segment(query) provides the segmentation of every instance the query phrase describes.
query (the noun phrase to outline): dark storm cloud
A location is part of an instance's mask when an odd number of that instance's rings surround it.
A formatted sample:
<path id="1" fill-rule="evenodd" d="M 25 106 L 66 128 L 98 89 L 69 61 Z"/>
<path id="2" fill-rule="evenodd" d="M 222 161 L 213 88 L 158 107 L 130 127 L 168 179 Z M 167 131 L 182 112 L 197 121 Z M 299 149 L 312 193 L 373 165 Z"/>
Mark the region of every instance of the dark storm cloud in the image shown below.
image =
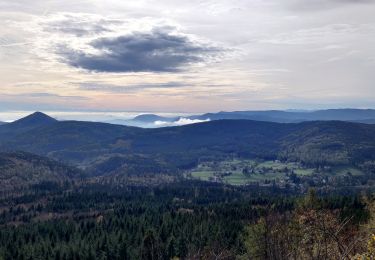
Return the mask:
<path id="1" fill-rule="evenodd" d="M 218 48 L 197 43 L 191 40 L 186 36 L 172 34 L 165 30 L 154 30 L 148 33 L 137 32 L 132 34 L 113 38 L 105 37 L 93 41 L 89 44 L 101 53 L 96 55 L 70 49 L 66 49 L 61 52 L 67 63 L 75 67 L 97 72 L 173 72 L 178 71 L 191 64 L 204 61 L 208 58 L 215 56 L 221 50 Z"/>

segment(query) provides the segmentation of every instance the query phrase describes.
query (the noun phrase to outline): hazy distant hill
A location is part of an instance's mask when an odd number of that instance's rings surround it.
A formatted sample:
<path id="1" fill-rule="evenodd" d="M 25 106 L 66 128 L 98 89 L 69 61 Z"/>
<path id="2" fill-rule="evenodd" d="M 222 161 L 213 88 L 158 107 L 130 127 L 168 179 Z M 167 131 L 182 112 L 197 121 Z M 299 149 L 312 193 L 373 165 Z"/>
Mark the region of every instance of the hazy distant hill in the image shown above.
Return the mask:
<path id="1" fill-rule="evenodd" d="M 227 112 L 209 113 L 201 115 L 196 116 L 192 116 L 191 118 L 204 120 L 209 118 L 210 120 L 233 119 L 242 119 L 255 120 L 275 122 L 300 122 L 305 121 L 328 120 L 354 121 L 361 122 L 368 122 L 372 123 L 375 118 L 375 110 L 371 109 L 327 109 L 329 110 L 307 111 L 280 111 L 276 110 L 262 111 L 241 111 Z"/>
<path id="2" fill-rule="evenodd" d="M 157 121 L 161 121 L 168 122 L 178 121 L 179 117 L 166 117 L 160 116 L 153 114 L 144 114 L 137 116 L 134 119 L 133 117 L 133 121 L 137 121 L 141 122 L 150 123 Z"/>
<path id="3" fill-rule="evenodd" d="M 159 122 L 170 123 L 180 120 L 180 117 L 166 117 L 153 114 L 142 114 L 137 116 L 132 119 L 117 119 L 106 122 L 116 124 L 131 126 L 147 128 L 152 128 L 161 127 L 155 122 L 161 121 Z"/>
<path id="4" fill-rule="evenodd" d="M 35 153 L 89 168 L 94 170 L 98 173 L 132 167 L 133 172 L 138 169 L 133 167 L 139 159 L 140 166 L 150 165 L 154 168 L 141 168 L 146 171 L 157 171 L 191 167 L 201 157 L 216 157 L 232 155 L 245 157 L 278 158 L 292 159 L 310 164 L 318 164 L 331 163 L 335 164 L 363 162 L 369 160 L 375 160 L 375 125 L 362 124 L 338 121 L 321 121 L 297 123 L 279 123 L 245 120 L 221 120 L 183 126 L 152 129 L 148 129 L 90 122 L 45 120 L 47 122 L 31 128 L 29 124 L 24 124 L 24 128 L 20 127 L 20 123 L 15 122 L 0 127 L 0 132 L 4 132 L 3 127 L 11 134 L 13 126 L 21 135 L 0 135 L 0 148 L 4 150 L 21 150 Z M 27 117 L 30 122 L 36 122 L 33 117 L 46 118 L 38 114 Z"/>
<path id="5" fill-rule="evenodd" d="M 57 120 L 43 113 L 39 112 L 36 112 L 32 114 L 8 124 L 9 125 L 10 125 L 12 130 L 19 128 L 20 129 L 27 129 L 42 126 L 48 125 L 57 122 Z"/>
<path id="6" fill-rule="evenodd" d="M 194 120 L 202 120 L 200 121 L 212 120 L 210 121 L 227 119 L 236 120 L 249 120 L 284 123 L 294 123 L 308 121 L 323 121 L 336 120 L 371 124 L 375 124 L 375 110 L 371 109 L 330 109 L 326 110 L 309 111 L 289 110 L 285 111 L 277 110 L 255 111 L 239 111 L 227 112 L 223 111 L 216 113 L 208 113 L 200 115 L 195 115 L 186 117 L 187 119 Z M 128 125 L 132 125 L 146 127 L 158 127 L 154 123 L 157 121 L 161 121 L 167 123 L 177 122 L 182 117 L 165 117 L 153 114 L 145 114 L 136 117 L 133 119 L 121 122 L 121 124 Z"/>
<path id="7" fill-rule="evenodd" d="M 3 136 L 4 138 L 8 138 L 37 128 L 53 124 L 54 123 L 58 122 L 57 120 L 44 114 L 40 112 L 36 112 L 34 113 L 11 123 L 1 125 L 0 130 L 0 137 Z"/>

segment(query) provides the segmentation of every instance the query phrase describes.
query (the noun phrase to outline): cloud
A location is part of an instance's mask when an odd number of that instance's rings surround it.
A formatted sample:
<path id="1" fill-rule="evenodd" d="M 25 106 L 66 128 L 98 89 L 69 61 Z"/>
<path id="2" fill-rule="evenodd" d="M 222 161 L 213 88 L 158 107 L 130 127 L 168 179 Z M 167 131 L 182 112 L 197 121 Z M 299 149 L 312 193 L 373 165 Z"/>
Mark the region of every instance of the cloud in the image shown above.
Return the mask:
<path id="1" fill-rule="evenodd" d="M 84 102 L 90 100 L 86 97 L 80 96 L 67 96 L 50 93 L 46 93 L 42 92 L 41 93 L 33 92 L 31 93 L 7 94 L 0 93 L 0 110 L 27 110 L 31 111 L 36 110 L 67 110 L 74 109 L 78 107 Z"/>
<path id="2" fill-rule="evenodd" d="M 347 24 L 342 23 L 340 24 L 330 24 L 318 27 L 298 30 L 291 32 L 285 33 L 281 33 L 273 35 L 268 39 L 259 40 L 261 43 L 282 44 L 288 45 L 311 44 L 318 44 L 320 45 L 326 42 L 335 42 L 340 39 L 344 39 L 349 35 L 353 35 L 357 33 L 363 33 L 365 34 L 374 30 L 372 26 L 364 24 L 359 25 Z M 327 46 L 324 46 L 325 50 L 334 50 L 341 49 L 344 47 L 336 44 L 332 44 Z"/>
<path id="3" fill-rule="evenodd" d="M 325 10 L 334 8 L 338 8 L 346 5 L 355 4 L 372 4 L 375 2 L 372 0 L 313 0 L 315 1 L 307 0 L 303 1 L 299 0 L 290 0 L 288 5 L 287 6 L 294 10 L 303 11 L 314 11 Z"/>
<path id="4" fill-rule="evenodd" d="M 11 94 L 0 94 L 0 97 L 6 97 L 13 98 L 11 97 L 18 98 L 57 98 L 67 100 L 85 100 L 89 99 L 87 97 L 79 96 L 66 96 L 57 94 L 41 92 L 32 92 L 30 93 Z"/>
<path id="5" fill-rule="evenodd" d="M 362 107 L 360 100 L 373 107 L 375 95 L 373 83 L 375 79 L 374 69 L 375 21 L 373 1 L 335 0 L 297 0 L 243 1 L 239 0 L 199 1 L 178 1 L 162 0 L 155 3 L 151 1 L 49 1 L 3 0 L 0 4 L 0 18 L 3 22 L 0 32 L 0 73 L 2 81 L 0 93 L 47 92 L 89 97 L 88 101 L 75 101 L 80 108 L 120 110 L 161 111 L 181 110 L 199 112 L 221 110 L 274 109 L 291 107 L 310 108 L 346 103 Z M 176 69 L 183 73 L 131 73 L 121 74 L 111 73 L 115 63 L 117 71 L 154 71 L 153 66 L 141 67 L 135 61 L 153 61 L 159 66 L 159 57 L 147 56 L 154 51 L 162 53 L 167 49 L 183 54 L 187 53 L 190 58 L 167 63 L 174 65 L 167 66 L 160 62 L 161 70 Z M 152 45 L 163 36 L 175 37 L 176 44 L 171 47 L 161 47 Z M 72 107 L 68 99 L 47 97 L 42 100 L 51 106 L 60 102 L 67 108 Z M 18 97 L 19 107 L 26 102 L 37 108 L 42 98 Z M 225 56 L 225 61 L 210 62 L 208 66 L 199 66 L 201 62 L 216 61 Z M 196 46 L 198 50 L 188 51 L 178 46 Z M 218 43 L 226 49 L 217 51 L 212 43 Z M 355 97 L 355 102 L 348 103 L 347 96 Z M 0 107 L 4 107 L 4 101 L 12 99 L 2 97 Z M 86 73 L 93 71 L 102 71 L 104 66 L 104 73 Z M 151 48 L 145 49 L 145 43 L 150 43 Z M 169 82 L 182 82 L 173 86 Z M 140 51 L 134 46 L 144 46 Z M 16 86 L 27 83 L 23 88 Z M 88 82 L 81 86 L 78 82 Z M 15 101 L 13 108 L 18 109 Z M 215 50 L 206 52 L 206 48 Z M 170 25 L 168 30 L 163 25 Z"/>
<path id="6" fill-rule="evenodd" d="M 141 83 L 125 85 L 124 86 L 109 84 L 93 82 L 87 82 L 79 83 L 79 89 L 83 90 L 92 91 L 101 91 L 109 93 L 132 93 L 145 90 L 154 89 L 169 89 L 182 88 L 190 86 L 189 84 L 182 82 L 177 82 L 171 81 L 173 82 L 157 83 Z"/>
<path id="7" fill-rule="evenodd" d="M 84 37 L 88 37 L 101 35 L 107 33 L 111 33 L 117 27 L 125 25 L 125 20 L 112 19 L 107 17 L 95 14 L 81 13 L 76 13 L 61 12 L 45 16 L 38 19 L 38 25 L 42 26 L 43 30 L 49 33 L 67 36 Z"/>
<path id="8" fill-rule="evenodd" d="M 79 96 L 65 96 L 56 94 L 48 93 L 27 93 L 25 94 L 18 94 L 17 96 L 31 97 L 36 98 L 42 98 L 46 97 L 53 98 L 58 98 L 72 100 L 85 100 L 89 99 L 87 97 Z"/>
<path id="9" fill-rule="evenodd" d="M 192 119 L 180 117 L 179 120 L 173 122 L 159 121 L 155 121 L 154 124 L 157 127 L 177 126 L 185 125 L 190 124 L 206 122 L 210 121 L 210 119 L 201 120 L 197 119 Z"/>
<path id="10" fill-rule="evenodd" d="M 71 34 L 80 37 L 86 35 L 94 35 L 99 34 L 104 32 L 108 32 L 112 31 L 106 26 L 110 23 L 106 20 L 96 21 L 94 22 L 90 20 L 84 20 L 74 17 L 64 16 L 63 18 L 49 23 L 45 31 L 54 32 L 60 32 L 66 34 Z"/>
<path id="11" fill-rule="evenodd" d="M 214 57 L 223 50 L 219 48 L 190 39 L 187 35 L 178 34 L 170 30 L 163 28 L 155 28 L 149 32 L 135 32 L 128 34 L 115 37 L 103 37 L 96 39 L 89 43 L 90 47 L 94 48 L 95 53 L 72 49 L 68 47 L 63 47 L 60 51 L 60 55 L 64 56 L 64 61 L 74 67 L 96 72 L 110 72 L 114 73 L 129 72 L 174 72 L 182 70 L 192 64 L 206 61 Z"/>

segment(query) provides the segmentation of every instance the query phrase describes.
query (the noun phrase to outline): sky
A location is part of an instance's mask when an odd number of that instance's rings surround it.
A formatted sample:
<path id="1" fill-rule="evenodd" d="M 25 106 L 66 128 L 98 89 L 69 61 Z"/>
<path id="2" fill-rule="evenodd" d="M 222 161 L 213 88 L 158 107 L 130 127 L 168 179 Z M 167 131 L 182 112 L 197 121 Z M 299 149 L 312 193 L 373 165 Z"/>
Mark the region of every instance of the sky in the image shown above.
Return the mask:
<path id="1" fill-rule="evenodd" d="M 62 1 L 38 0 L 0 0 L 0 111 L 128 111 L 181 112 L 190 113 L 240 110 L 354 108 L 375 108 L 375 0 L 219 0 L 211 1 L 191 0 L 187 1 L 157 0 L 118 1 L 112 0 L 66 0 Z"/>

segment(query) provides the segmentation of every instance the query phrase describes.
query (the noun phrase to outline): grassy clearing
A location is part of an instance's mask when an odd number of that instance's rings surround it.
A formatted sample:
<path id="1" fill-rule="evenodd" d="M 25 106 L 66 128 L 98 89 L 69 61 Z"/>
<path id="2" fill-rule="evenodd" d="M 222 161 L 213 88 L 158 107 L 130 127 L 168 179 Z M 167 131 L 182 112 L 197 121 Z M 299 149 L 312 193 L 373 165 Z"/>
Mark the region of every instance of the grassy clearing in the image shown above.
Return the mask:
<path id="1" fill-rule="evenodd" d="M 214 175 L 215 174 L 211 171 L 194 171 L 192 172 L 191 173 L 192 177 L 195 178 L 203 180 L 209 180 L 209 177 L 213 177 Z"/>
<path id="2" fill-rule="evenodd" d="M 360 176 L 364 174 L 362 171 L 354 167 L 339 166 L 332 169 L 332 174 L 335 175 L 340 176 L 347 175 L 349 173 L 354 176 Z"/>
<path id="3" fill-rule="evenodd" d="M 232 175 L 224 177 L 224 182 L 233 185 L 243 185 L 249 182 L 250 179 L 245 176 L 241 173 L 240 173 L 236 172 L 238 173 L 233 173 Z"/>
<path id="4" fill-rule="evenodd" d="M 234 185 L 242 185 L 253 182 L 260 182 L 269 181 L 286 178 L 286 172 L 281 171 L 286 167 L 290 169 L 296 169 L 298 165 L 290 163 L 285 163 L 270 161 L 262 162 L 258 162 L 254 160 L 243 160 L 235 159 L 233 160 L 228 160 L 220 162 L 203 162 L 195 169 L 190 172 L 192 178 L 196 178 L 202 180 L 218 181 Z M 302 174 L 309 174 L 306 172 Z M 244 172 L 247 171 L 247 174 Z"/>
<path id="5" fill-rule="evenodd" d="M 301 176 L 305 176 L 312 175 L 314 171 L 313 169 L 309 168 L 297 168 L 299 169 L 295 169 L 294 171 L 297 175 Z"/>
<path id="6" fill-rule="evenodd" d="M 297 163 L 293 162 L 267 161 L 245 160 L 233 159 L 235 160 L 227 160 L 219 162 L 203 162 L 196 168 L 189 172 L 192 179 L 193 178 L 208 181 L 216 181 L 236 185 L 244 185 L 249 183 L 258 182 L 263 183 L 274 180 L 279 181 L 288 178 L 288 175 L 293 173 L 301 177 L 309 176 L 317 173 L 316 169 L 304 167 Z M 319 174 L 324 174 L 338 176 L 344 176 L 349 173 L 353 176 L 359 176 L 363 174 L 360 170 L 354 167 L 340 166 L 341 167 L 336 167 L 320 170 Z"/>

